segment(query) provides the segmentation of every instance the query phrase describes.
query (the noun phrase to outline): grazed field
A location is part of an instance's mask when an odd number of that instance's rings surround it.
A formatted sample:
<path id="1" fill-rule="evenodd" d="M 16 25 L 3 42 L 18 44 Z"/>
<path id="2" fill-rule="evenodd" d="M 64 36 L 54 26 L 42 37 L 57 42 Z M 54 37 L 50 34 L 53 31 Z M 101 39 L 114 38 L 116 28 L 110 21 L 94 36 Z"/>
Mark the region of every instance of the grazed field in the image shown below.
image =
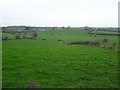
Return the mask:
<path id="1" fill-rule="evenodd" d="M 118 49 L 118 38 L 113 36 L 95 36 L 97 37 L 87 35 L 86 32 L 88 31 L 78 30 L 47 30 L 45 31 L 41 31 L 36 39 L 29 40 L 25 39 L 15 40 L 11 40 L 3 41 L 3 49 L 2 47 L 3 54 L 2 59 L 3 57 L 3 63 L 2 61 L 3 67 L 3 87 L 17 87 L 15 88 L 27 87 L 29 83 L 33 80 L 35 83 L 37 87 L 44 88 L 97 88 L 114 88 L 118 87 L 118 54 L 116 51 L 107 49 L 89 46 L 79 45 L 66 45 L 70 42 L 75 41 L 83 41 L 102 40 L 106 38 L 108 39 L 108 42 L 105 44 L 111 47 L 114 42 L 117 42 L 117 44 L 116 48 Z"/>
<path id="2" fill-rule="evenodd" d="M 118 32 L 114 32 L 108 31 L 102 31 L 98 30 L 100 31 L 93 31 L 93 33 L 102 33 L 105 34 L 103 33 L 108 34 L 120 34 Z"/>
<path id="3" fill-rule="evenodd" d="M 116 36 L 120 36 L 120 33 L 117 31 L 106 31 L 108 30 L 104 31 L 98 30 L 94 30 L 92 31 L 88 34 L 92 34 L 96 35 L 95 34 L 99 35 L 103 35 Z"/>

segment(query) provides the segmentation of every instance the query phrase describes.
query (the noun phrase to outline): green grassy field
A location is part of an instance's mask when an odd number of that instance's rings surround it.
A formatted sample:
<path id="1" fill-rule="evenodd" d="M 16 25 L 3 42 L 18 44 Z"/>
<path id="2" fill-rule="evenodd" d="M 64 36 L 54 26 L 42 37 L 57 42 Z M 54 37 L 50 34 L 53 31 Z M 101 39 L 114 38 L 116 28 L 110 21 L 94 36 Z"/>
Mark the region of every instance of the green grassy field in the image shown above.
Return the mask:
<path id="1" fill-rule="evenodd" d="M 6 33 L 2 33 L 2 38 L 5 38 L 6 37 L 10 40 L 15 39 L 15 35 Z"/>
<path id="2" fill-rule="evenodd" d="M 108 34 L 120 34 L 117 32 L 107 31 L 103 31 L 97 30 L 99 31 L 93 31 L 93 33 L 98 33 L 105 34 L 103 33 Z"/>
<path id="3" fill-rule="evenodd" d="M 8 88 L 16 87 L 17 88 L 26 88 L 31 82 L 33 80 L 38 88 L 114 88 L 118 87 L 118 53 L 115 51 L 96 47 L 80 45 L 67 45 L 67 43 L 74 41 L 85 41 L 102 40 L 106 38 L 108 39 L 107 45 L 110 46 L 115 42 L 118 44 L 118 39 L 117 37 L 109 36 L 95 36 L 97 37 L 87 35 L 86 32 L 88 31 L 78 30 L 44 30 L 46 31 L 41 31 L 36 39 L 26 40 L 28 39 L 13 40 L 9 40 L 3 41 L 2 46 L 3 44 L 2 51 L 2 56 L 3 60 L 2 63 L 3 79 L 2 77 L 3 83 L 3 88 L 7 87 Z M 57 41 L 60 39 L 64 41 L 64 43 L 61 41 Z M 115 47 L 117 48 L 118 45 Z"/>

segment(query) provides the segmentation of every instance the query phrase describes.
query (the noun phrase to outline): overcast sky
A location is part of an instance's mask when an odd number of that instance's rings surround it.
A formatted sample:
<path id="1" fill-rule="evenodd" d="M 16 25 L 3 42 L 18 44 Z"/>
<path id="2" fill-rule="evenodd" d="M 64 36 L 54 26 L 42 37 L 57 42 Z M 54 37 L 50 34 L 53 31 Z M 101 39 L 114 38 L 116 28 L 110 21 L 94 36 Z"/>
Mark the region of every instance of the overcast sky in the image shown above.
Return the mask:
<path id="1" fill-rule="evenodd" d="M 118 1 L 120 0 L 1 0 L 1 6 L 0 6 L 2 11 L 0 12 L 1 18 L 0 18 L 2 22 L 1 23 L 2 26 L 11 25 L 22 25 L 41 26 L 78 26 L 104 27 L 117 27 L 118 25 Z"/>

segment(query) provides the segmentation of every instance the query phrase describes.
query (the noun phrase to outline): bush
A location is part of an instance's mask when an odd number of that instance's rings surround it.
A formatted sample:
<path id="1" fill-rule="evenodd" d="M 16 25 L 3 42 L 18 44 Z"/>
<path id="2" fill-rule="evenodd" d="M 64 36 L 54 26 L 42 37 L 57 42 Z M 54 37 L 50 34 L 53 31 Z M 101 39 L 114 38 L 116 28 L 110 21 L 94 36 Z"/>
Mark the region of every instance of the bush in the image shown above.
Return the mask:
<path id="1" fill-rule="evenodd" d="M 17 34 L 18 35 L 15 35 L 16 40 L 17 39 L 21 39 L 21 36 Z"/>
<path id="2" fill-rule="evenodd" d="M 46 40 L 44 37 L 42 40 Z"/>
<path id="3" fill-rule="evenodd" d="M 108 39 L 104 39 L 103 42 L 104 43 L 108 42 Z"/>
<path id="4" fill-rule="evenodd" d="M 33 35 L 35 37 L 39 36 L 38 35 L 37 32 L 34 32 Z"/>
<path id="5" fill-rule="evenodd" d="M 27 36 L 25 35 L 21 38 L 26 39 L 27 39 Z"/>
<path id="6" fill-rule="evenodd" d="M 58 41 L 63 41 L 60 39 L 58 39 Z"/>

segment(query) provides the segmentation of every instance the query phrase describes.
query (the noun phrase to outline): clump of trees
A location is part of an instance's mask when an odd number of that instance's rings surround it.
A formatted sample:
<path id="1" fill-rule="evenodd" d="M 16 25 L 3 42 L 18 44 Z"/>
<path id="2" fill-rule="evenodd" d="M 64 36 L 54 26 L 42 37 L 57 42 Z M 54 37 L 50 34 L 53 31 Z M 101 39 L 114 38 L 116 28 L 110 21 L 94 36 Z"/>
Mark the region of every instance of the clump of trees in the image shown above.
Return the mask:
<path id="1" fill-rule="evenodd" d="M 35 39 L 37 36 L 38 35 L 37 32 L 32 32 L 28 33 L 21 33 L 15 34 L 16 39 Z"/>
<path id="2" fill-rule="evenodd" d="M 34 39 L 38 36 L 37 32 L 39 31 L 40 27 L 36 27 L 24 26 L 10 26 L 6 27 L 2 27 L 2 34 L 5 34 L 2 36 L 2 40 L 16 39 Z"/>
<path id="3" fill-rule="evenodd" d="M 7 35 L 8 34 L 14 35 L 15 39 L 35 39 L 38 35 L 36 31 L 17 31 L 13 32 L 15 31 L 9 32 L 11 31 L 7 31 L 3 33 L 6 34 L 6 36 L 2 37 L 2 40 L 8 40 L 9 38 Z"/>

